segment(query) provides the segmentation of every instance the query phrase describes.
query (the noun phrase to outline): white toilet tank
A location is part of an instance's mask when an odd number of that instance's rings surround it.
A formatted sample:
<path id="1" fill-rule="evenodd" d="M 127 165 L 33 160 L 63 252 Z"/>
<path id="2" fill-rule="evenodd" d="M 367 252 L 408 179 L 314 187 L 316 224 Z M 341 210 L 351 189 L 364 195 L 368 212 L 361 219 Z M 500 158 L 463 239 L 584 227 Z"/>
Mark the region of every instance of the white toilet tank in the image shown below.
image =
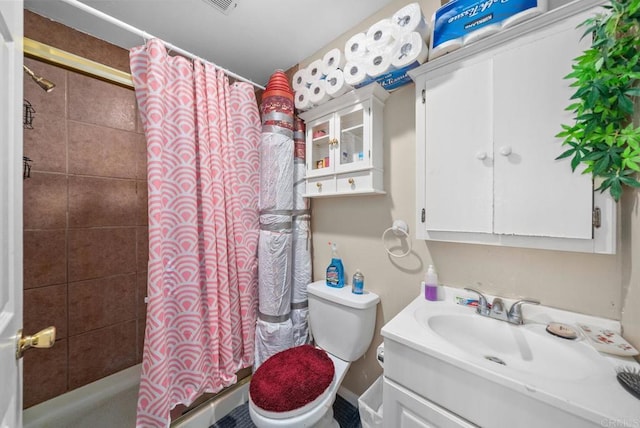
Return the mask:
<path id="1" fill-rule="evenodd" d="M 378 295 L 367 291 L 360 295 L 352 293 L 350 285 L 340 288 L 328 287 L 323 279 L 308 285 L 309 315 L 309 322 L 311 331 L 317 346 L 337 357 L 345 361 L 354 361 L 361 357 L 368 348 L 373 337 L 376 317 L 376 306 L 380 299 Z"/>

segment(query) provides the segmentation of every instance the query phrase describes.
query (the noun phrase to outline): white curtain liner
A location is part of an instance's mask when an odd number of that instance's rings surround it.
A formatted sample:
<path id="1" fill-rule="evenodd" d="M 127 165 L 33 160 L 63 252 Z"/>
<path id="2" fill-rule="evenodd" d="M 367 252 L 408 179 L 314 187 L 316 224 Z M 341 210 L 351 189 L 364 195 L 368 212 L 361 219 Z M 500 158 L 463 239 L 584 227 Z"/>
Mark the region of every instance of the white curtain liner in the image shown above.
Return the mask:
<path id="1" fill-rule="evenodd" d="M 255 355 L 254 369 L 256 369 L 267 359 L 271 356 L 281 351 L 293 347 L 293 325 L 290 319 L 280 323 L 272 323 L 264 321 L 258 318 L 256 324 L 256 332 Z"/>

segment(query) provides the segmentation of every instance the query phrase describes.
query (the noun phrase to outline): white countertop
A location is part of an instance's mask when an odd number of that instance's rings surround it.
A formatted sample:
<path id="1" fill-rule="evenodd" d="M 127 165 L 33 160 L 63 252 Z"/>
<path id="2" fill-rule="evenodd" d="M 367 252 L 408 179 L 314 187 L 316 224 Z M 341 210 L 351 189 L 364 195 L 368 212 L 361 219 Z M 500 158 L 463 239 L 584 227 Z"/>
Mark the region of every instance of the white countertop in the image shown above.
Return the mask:
<path id="1" fill-rule="evenodd" d="M 382 328 L 382 337 L 407 346 L 416 351 L 447 362 L 464 370 L 546 403 L 582 417 L 602 426 L 640 426 L 640 401 L 621 386 L 616 378 L 616 369 L 621 366 L 630 367 L 640 370 L 640 366 L 633 358 L 616 356 L 599 352 L 582 336 L 572 341 L 554 336 L 545 331 L 548 322 L 560 322 L 575 326 L 577 322 L 601 327 L 620 332 L 620 322 L 541 306 L 526 305 L 522 307 L 525 324 L 514 328 L 523 329 L 539 338 L 533 346 L 548 342 L 555 353 L 550 356 L 559 366 L 536 373 L 528 373 L 475 356 L 435 332 L 424 323 L 425 316 L 442 315 L 481 316 L 475 313 L 475 308 L 455 304 L 455 296 L 477 298 L 476 294 L 455 288 L 441 287 L 441 301 L 432 302 L 425 299 L 423 295 L 419 296 Z M 512 300 L 504 299 L 506 308 L 511 306 Z M 568 368 L 566 377 L 562 371 L 562 367 Z M 494 296 L 486 295 L 490 303 Z M 549 375 L 554 370 L 561 375 Z M 585 367 L 584 373 L 579 371 Z M 499 323 L 508 323 L 494 320 Z"/>

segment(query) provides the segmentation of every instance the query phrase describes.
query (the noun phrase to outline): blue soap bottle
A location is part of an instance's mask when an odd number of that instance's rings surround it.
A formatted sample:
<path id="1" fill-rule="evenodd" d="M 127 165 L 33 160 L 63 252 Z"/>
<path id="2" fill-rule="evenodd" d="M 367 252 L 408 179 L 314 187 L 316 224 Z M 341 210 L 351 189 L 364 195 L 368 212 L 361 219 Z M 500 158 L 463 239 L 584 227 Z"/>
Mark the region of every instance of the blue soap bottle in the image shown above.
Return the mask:
<path id="1" fill-rule="evenodd" d="M 331 261 L 326 271 L 326 285 L 333 287 L 340 288 L 344 287 L 344 269 L 342 261 L 338 254 L 337 247 L 337 243 L 330 243 L 332 251 Z"/>

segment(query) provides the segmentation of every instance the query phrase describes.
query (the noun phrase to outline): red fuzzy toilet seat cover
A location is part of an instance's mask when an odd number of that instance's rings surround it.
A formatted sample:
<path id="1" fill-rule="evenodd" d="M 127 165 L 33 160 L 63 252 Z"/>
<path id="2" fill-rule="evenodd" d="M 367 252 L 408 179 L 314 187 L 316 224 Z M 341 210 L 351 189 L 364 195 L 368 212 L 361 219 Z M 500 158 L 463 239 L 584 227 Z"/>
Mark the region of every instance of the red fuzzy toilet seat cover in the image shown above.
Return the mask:
<path id="1" fill-rule="evenodd" d="M 274 412 L 288 412 L 299 408 L 313 401 L 325 391 L 332 383 L 335 371 L 333 363 L 325 352 L 310 345 L 304 345 L 282 351 L 268 358 L 255 372 L 250 383 L 250 395 L 253 403 L 262 409 Z"/>

